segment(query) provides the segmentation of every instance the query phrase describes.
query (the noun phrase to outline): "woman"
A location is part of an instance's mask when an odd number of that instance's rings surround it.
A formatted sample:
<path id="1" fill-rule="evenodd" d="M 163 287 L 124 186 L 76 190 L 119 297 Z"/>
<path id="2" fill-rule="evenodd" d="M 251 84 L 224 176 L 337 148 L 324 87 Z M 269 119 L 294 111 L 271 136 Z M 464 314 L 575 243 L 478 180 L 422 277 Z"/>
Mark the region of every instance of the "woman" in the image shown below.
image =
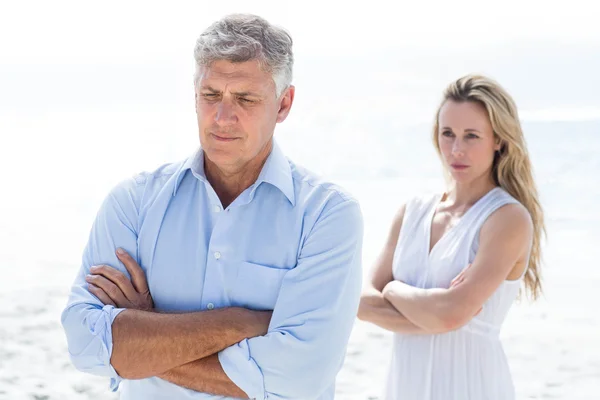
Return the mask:
<path id="1" fill-rule="evenodd" d="M 540 293 L 540 241 L 544 228 L 543 214 L 533 179 L 530 162 L 514 101 L 503 88 L 488 77 L 469 75 L 454 82 L 447 88 L 436 116 L 432 139 L 446 171 L 449 185 L 445 193 L 411 200 L 401 207 L 395 218 L 385 247 L 374 267 L 368 289 L 361 298 L 359 318 L 394 332 L 393 354 L 386 391 L 388 400 L 450 400 L 515 399 L 515 394 L 509 369 L 498 335 L 508 310 L 518 295 L 522 280 L 534 300 Z"/>

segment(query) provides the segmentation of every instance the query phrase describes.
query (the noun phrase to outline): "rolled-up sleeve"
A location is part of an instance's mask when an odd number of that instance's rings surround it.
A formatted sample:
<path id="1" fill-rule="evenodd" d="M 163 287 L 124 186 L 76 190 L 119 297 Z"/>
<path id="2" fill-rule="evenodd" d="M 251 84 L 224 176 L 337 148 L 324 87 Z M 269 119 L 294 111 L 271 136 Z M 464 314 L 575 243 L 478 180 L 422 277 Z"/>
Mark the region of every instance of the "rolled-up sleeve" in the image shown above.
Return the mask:
<path id="1" fill-rule="evenodd" d="M 361 288 L 362 272 L 361 264 L 362 252 L 363 223 L 360 208 L 356 201 L 347 199 L 339 203 L 325 207 L 302 246 L 296 267 L 286 274 L 274 309 L 268 335 L 247 339 L 220 352 L 219 360 L 227 376 L 252 399 L 315 399 L 334 384 L 336 376 L 342 366 L 347 345 L 357 312 Z"/>
<path id="2" fill-rule="evenodd" d="M 116 391 L 121 379 L 110 363 L 112 351 L 112 324 L 117 315 L 123 310 L 109 305 L 105 305 L 95 296 L 89 292 L 85 278 L 93 265 L 105 264 L 118 269 L 129 277 L 128 273 L 115 254 L 117 248 L 122 247 L 137 259 L 137 231 L 139 199 L 139 181 L 132 179 L 123 182 L 115 187 L 103 202 L 92 227 L 88 242 L 83 254 L 82 263 L 71 290 L 67 305 L 62 313 L 61 320 L 67 339 L 69 355 L 75 367 L 81 371 L 111 378 L 111 389 Z"/>

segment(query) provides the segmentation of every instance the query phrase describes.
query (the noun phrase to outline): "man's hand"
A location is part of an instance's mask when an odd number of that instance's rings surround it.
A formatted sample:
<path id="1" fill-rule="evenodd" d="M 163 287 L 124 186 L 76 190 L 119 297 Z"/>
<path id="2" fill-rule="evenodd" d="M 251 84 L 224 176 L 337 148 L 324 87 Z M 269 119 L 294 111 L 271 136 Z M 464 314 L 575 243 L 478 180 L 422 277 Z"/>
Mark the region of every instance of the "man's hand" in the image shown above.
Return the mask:
<path id="1" fill-rule="evenodd" d="M 147 281 L 144 272 L 134 259 L 124 250 L 119 248 L 116 252 L 117 257 L 124 265 L 131 277 L 131 281 L 122 273 L 114 268 L 107 265 L 92 266 L 90 269 L 91 274 L 86 276 L 89 291 L 97 297 L 106 305 L 109 304 L 119 308 L 135 309 L 145 311 L 153 311 L 154 304 L 149 290 Z"/>

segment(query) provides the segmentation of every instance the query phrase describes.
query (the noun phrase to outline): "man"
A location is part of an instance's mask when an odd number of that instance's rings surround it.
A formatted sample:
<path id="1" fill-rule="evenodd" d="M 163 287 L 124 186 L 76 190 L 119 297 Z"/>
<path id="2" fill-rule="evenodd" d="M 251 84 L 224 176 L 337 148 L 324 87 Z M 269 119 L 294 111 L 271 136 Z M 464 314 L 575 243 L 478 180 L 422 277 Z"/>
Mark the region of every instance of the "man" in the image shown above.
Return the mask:
<path id="1" fill-rule="evenodd" d="M 72 361 L 79 370 L 110 377 L 113 390 L 120 386 L 121 399 L 210 399 L 223 398 L 289 399 L 333 399 L 335 377 L 342 365 L 346 347 L 358 307 L 361 283 L 362 219 L 358 203 L 338 187 L 322 180 L 288 160 L 273 141 L 275 124 L 286 120 L 294 99 L 294 88 L 291 84 L 293 59 L 289 34 L 253 15 L 232 15 L 213 24 L 199 37 L 195 50 L 197 66 L 195 85 L 200 149 L 184 162 L 166 165 L 151 173 L 143 173 L 116 186 L 105 200 L 97 216 L 83 258 L 83 262 L 62 317 Z"/>

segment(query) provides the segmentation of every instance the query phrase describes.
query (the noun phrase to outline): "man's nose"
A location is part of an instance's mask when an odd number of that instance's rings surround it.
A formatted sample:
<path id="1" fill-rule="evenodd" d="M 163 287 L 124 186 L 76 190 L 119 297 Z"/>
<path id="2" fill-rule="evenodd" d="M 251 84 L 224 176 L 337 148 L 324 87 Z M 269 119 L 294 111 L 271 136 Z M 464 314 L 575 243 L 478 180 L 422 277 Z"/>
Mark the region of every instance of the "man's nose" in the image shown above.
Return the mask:
<path id="1" fill-rule="evenodd" d="M 215 115 L 215 122 L 220 125 L 228 125 L 233 124 L 237 122 L 237 116 L 235 112 L 234 105 L 229 101 L 224 99 L 219 103 L 217 107 L 217 111 Z"/>

